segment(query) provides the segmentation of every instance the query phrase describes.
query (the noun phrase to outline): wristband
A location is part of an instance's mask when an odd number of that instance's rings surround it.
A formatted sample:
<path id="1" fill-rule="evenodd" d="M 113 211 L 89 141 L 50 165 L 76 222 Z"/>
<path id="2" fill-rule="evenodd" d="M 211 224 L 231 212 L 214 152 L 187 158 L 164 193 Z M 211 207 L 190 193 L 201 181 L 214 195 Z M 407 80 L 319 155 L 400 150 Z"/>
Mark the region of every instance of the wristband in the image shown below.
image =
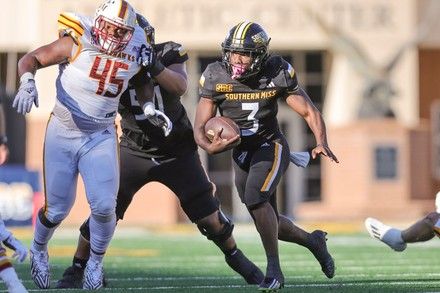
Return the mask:
<path id="1" fill-rule="evenodd" d="M 26 82 L 30 80 L 34 80 L 34 74 L 33 74 L 29 72 L 25 72 L 20 78 L 20 83 L 22 83 Z"/>

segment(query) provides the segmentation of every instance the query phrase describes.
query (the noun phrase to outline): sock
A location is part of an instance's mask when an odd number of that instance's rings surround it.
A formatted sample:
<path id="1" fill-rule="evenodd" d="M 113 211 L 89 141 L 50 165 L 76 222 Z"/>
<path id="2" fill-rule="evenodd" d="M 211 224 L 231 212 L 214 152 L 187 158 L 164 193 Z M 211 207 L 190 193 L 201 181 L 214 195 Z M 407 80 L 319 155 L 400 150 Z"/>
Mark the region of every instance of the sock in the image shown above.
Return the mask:
<path id="1" fill-rule="evenodd" d="M 313 244 L 311 234 L 302 229 L 294 224 L 292 220 L 283 215 L 279 215 L 278 240 L 284 241 L 298 244 L 307 248 L 310 250 L 313 248 Z"/>
<path id="2" fill-rule="evenodd" d="M 40 217 L 36 216 L 36 221 L 34 235 L 34 239 L 31 246 L 31 249 L 39 251 L 47 251 L 47 244 L 53 235 L 54 232 L 58 226 L 59 225 L 53 225 L 55 226 L 49 228 L 42 223 Z"/>
<path id="3" fill-rule="evenodd" d="M 279 278 L 281 273 L 282 276 L 279 259 L 279 257 L 275 255 L 273 256 L 268 256 L 267 259 L 267 267 L 266 276 L 271 277 L 275 277 Z M 281 281 L 285 281 L 283 280 L 278 280 Z"/>
<path id="4" fill-rule="evenodd" d="M 13 286 L 17 283 L 21 282 L 20 281 L 13 267 L 11 266 L 0 271 L 0 278 L 5 282 L 8 287 Z"/>
<path id="5" fill-rule="evenodd" d="M 84 270 L 86 266 L 88 260 L 86 259 L 82 259 L 75 257 L 74 257 L 72 262 L 72 266 L 79 268 Z"/>
<path id="6" fill-rule="evenodd" d="M 116 225 L 116 218 L 115 213 L 111 215 L 106 217 L 94 215 L 91 216 L 90 221 L 90 243 L 91 251 L 90 258 L 96 260 L 102 261 L 102 259 L 113 236 Z"/>

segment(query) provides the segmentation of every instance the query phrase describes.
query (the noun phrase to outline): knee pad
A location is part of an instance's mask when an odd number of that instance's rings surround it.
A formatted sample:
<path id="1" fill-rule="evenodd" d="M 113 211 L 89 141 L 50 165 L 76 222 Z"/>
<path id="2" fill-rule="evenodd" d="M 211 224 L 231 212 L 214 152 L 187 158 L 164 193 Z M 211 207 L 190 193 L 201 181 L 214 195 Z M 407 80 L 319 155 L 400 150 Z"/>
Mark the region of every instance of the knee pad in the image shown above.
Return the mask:
<path id="1" fill-rule="evenodd" d="M 80 227 L 80 233 L 83 238 L 90 242 L 90 234 L 89 221 L 90 219 L 88 218 Z"/>
<path id="2" fill-rule="evenodd" d="M 226 217 L 220 209 L 218 215 L 220 223 L 224 225 L 222 229 L 222 230 L 217 233 L 213 233 L 206 229 L 203 225 L 199 224 L 197 224 L 197 226 L 200 231 L 203 235 L 207 237 L 207 239 L 212 241 L 215 243 L 221 243 L 227 240 L 231 235 L 234 228 L 234 225 L 231 220 Z"/>
<path id="3" fill-rule="evenodd" d="M 38 213 L 38 216 L 41 223 L 48 228 L 53 228 L 60 224 L 58 223 L 54 223 L 48 220 L 44 213 L 44 209 L 42 208 L 41 208 Z"/>

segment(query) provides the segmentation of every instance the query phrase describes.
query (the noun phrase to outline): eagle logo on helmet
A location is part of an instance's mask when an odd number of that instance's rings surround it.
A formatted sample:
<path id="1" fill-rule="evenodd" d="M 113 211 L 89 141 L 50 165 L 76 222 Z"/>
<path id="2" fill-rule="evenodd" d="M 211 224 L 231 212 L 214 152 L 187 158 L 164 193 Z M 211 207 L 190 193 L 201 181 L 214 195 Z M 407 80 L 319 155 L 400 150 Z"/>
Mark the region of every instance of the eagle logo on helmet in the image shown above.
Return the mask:
<path id="1" fill-rule="evenodd" d="M 131 39 L 136 25 L 136 14 L 132 6 L 126 0 L 107 0 L 96 10 L 92 32 L 92 42 L 103 52 L 109 54 L 114 54 L 123 51 Z"/>
<path id="2" fill-rule="evenodd" d="M 222 60 L 231 75 L 232 73 L 230 58 L 231 52 L 238 52 L 248 54 L 252 57 L 252 64 L 246 71 L 242 73 L 238 79 L 245 79 L 258 73 L 267 58 L 270 39 L 268 35 L 262 27 L 258 24 L 253 22 L 243 21 L 238 24 L 231 29 L 223 43 L 221 44 L 222 48 Z"/>

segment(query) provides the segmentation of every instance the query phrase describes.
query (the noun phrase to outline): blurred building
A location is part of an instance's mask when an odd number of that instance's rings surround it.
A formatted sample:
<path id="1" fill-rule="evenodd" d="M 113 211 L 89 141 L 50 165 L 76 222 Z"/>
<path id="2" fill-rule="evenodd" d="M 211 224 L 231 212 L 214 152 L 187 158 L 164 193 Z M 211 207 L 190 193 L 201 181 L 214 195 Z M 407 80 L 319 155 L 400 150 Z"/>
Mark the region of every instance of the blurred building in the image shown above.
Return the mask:
<path id="1" fill-rule="evenodd" d="M 155 27 L 157 42 L 172 40 L 183 44 L 190 56 L 188 63 L 189 88 L 183 100 L 192 118 L 198 98 L 197 93 L 198 79 L 207 64 L 220 58 L 220 45 L 229 29 L 241 20 L 256 21 L 264 27 L 272 38 L 271 49 L 293 64 L 301 84 L 324 115 L 327 124 L 330 145 L 341 161 L 338 166 L 324 159 L 312 161 L 310 168 L 302 169 L 291 166 L 279 189 L 280 211 L 291 216 L 304 219 L 358 219 L 368 215 L 384 216 L 390 218 L 416 217 L 434 207 L 433 198 L 440 184 L 440 107 L 437 101 L 440 90 L 440 36 L 437 32 L 440 28 L 440 0 L 403 0 L 399 1 L 379 0 L 274 0 L 269 3 L 258 0 L 209 0 L 131 0 L 131 4 L 148 18 Z M 57 39 L 57 15 L 64 10 L 93 15 L 99 2 L 88 0 L 16 0 L 3 3 L 0 20 L 3 30 L 0 36 L 0 83 L 11 97 L 17 89 L 16 63 L 24 53 Z M 11 163 L 22 163 L 32 170 L 42 170 L 42 148 L 46 123 L 54 103 L 55 88 L 54 83 L 58 68 L 55 66 L 38 71 L 36 78 L 40 97 L 40 108 L 33 110 L 24 123 L 23 118 L 8 110 L 8 132 L 11 139 Z M 170 223 L 185 220 L 172 193 L 157 183 L 141 190 L 127 216 L 127 222 L 141 224 Z M 230 153 L 205 158 L 205 165 L 217 187 L 217 194 L 222 202 L 224 210 L 238 220 L 248 220 L 248 216 L 234 192 Z M 309 150 L 316 144 L 305 122 L 285 106 L 280 106 L 279 120 L 293 151 Z M 84 191 L 80 189 L 74 209 L 68 219 L 72 223 L 81 222 L 88 214 Z"/>

